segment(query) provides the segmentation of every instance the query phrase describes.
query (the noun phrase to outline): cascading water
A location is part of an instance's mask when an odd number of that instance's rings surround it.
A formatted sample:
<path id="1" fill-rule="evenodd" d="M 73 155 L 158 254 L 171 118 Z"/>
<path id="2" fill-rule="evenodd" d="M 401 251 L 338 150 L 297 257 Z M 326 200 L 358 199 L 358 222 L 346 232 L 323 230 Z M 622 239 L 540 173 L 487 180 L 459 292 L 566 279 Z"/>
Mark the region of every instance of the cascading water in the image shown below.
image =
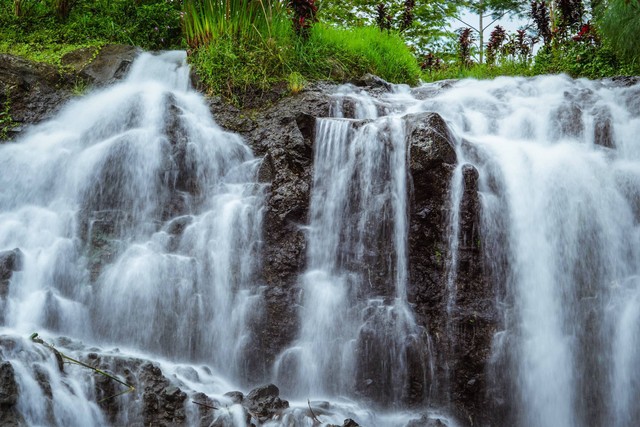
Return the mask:
<path id="1" fill-rule="evenodd" d="M 170 52 L 159 55 L 143 54 L 135 61 L 126 81 L 71 103 L 55 119 L 34 128 L 16 144 L 0 145 L 0 249 L 20 248 L 23 255 L 22 271 L 14 274 L 3 314 L 7 334 L 26 336 L 35 331 L 66 335 L 108 345 L 120 345 L 137 352 L 166 356 L 176 360 L 205 362 L 225 371 L 228 378 L 242 381 L 252 335 L 247 323 L 260 314 L 260 293 L 255 278 L 261 233 L 262 186 L 253 180 L 258 163 L 240 137 L 218 129 L 201 97 L 189 88 L 189 70 L 184 52 Z M 36 392 L 39 374 L 50 378 L 56 425 L 105 425 L 89 390 L 84 390 L 70 377 L 61 377 L 43 355 L 36 362 L 20 360 L 20 352 L 3 346 L 2 357 L 12 361 L 23 390 L 19 404 L 29 426 L 52 423 Z M 30 344 L 18 341 L 17 347 L 33 348 Z M 31 369 L 30 362 L 42 368 Z"/>
<path id="2" fill-rule="evenodd" d="M 500 79 L 490 82 L 462 81 L 438 96 L 417 104 L 416 108 L 439 111 L 466 141 L 459 149 L 459 156 L 479 169 L 479 187 L 482 204 L 482 240 L 486 261 L 493 274 L 497 303 L 503 315 L 503 330 L 495 335 L 492 360 L 494 379 L 510 402 L 506 424 L 524 426 L 538 426 L 635 425 L 640 414 L 638 376 L 635 367 L 640 361 L 638 334 L 640 319 L 638 308 L 640 255 L 638 216 L 638 198 L 640 186 L 640 151 L 636 142 L 640 126 L 637 86 L 630 88 L 557 76 L 532 79 Z"/>
<path id="3" fill-rule="evenodd" d="M 443 356 L 436 353 L 428 330 L 417 324 L 409 299 L 409 200 L 407 123 L 420 112 L 434 111 L 443 116 L 457 135 L 458 167 L 452 173 L 448 272 L 442 276 L 444 328 L 451 335 L 444 351 L 454 352 L 460 296 L 459 253 L 466 163 L 477 169 L 481 211 L 479 240 L 500 321 L 487 367 L 503 425 L 579 427 L 589 425 L 633 426 L 640 417 L 640 376 L 635 368 L 640 362 L 640 228 L 640 148 L 634 141 L 640 130 L 639 87 L 555 77 L 528 79 L 501 78 L 491 82 L 461 81 L 428 89 L 418 98 L 402 86 L 374 97 L 345 86 L 334 95 L 333 116 L 316 122 L 314 173 L 307 237 L 307 268 L 300 277 L 300 302 L 297 338 L 275 363 L 274 378 L 286 397 L 300 400 L 267 425 L 314 425 L 312 406 L 324 423 L 339 423 L 351 416 L 364 426 L 413 426 L 434 421 L 404 410 L 410 405 L 427 412 L 447 394 L 447 381 L 436 377 Z M 213 397 L 225 405 L 214 412 L 219 425 L 247 426 L 246 411 L 221 393 L 254 384 L 255 367 L 264 364 L 255 348 L 263 306 L 259 273 L 264 185 L 254 180 L 259 163 L 240 137 L 218 129 L 201 97 L 190 90 L 184 52 L 139 56 L 125 81 L 71 103 L 53 119 L 30 129 L 18 142 L 0 145 L 0 252 L 20 248 L 9 287 L 0 276 L 0 378 L 12 372 L 21 391 L 15 406 L 28 425 L 124 425 L 144 422 L 135 397 L 119 396 L 115 413 L 102 403 L 101 379 L 81 366 L 66 366 L 61 373 L 54 352 L 25 338 L 36 331 L 77 359 L 99 361 L 120 369 L 122 377 L 151 375 L 154 367 L 144 361 L 152 358 L 169 378 L 156 392 L 177 399 L 176 383 L 194 400 Z M 180 422 L 191 426 L 203 422 L 195 405 L 187 403 Z M 328 398 L 339 404 L 307 403 L 306 398 Z M 383 412 L 377 414 L 354 401 L 364 401 Z"/>
<path id="4" fill-rule="evenodd" d="M 346 96 L 337 93 L 332 113 L 337 119 L 320 119 L 317 126 L 307 259 L 308 269 L 301 279 L 303 292 L 299 339 L 280 358 L 276 367 L 278 383 L 285 384 L 294 395 L 305 397 L 358 395 L 367 397 L 386 407 L 392 407 L 411 401 L 415 403 L 425 401 L 430 381 L 430 356 L 423 351 L 428 348 L 423 342 L 422 331 L 416 324 L 407 302 L 407 227 L 406 146 L 403 122 L 400 117 L 377 117 L 377 107 L 373 99 L 365 94 L 352 94 L 347 89 Z M 343 102 L 351 103 L 356 118 L 369 120 L 344 119 Z"/>

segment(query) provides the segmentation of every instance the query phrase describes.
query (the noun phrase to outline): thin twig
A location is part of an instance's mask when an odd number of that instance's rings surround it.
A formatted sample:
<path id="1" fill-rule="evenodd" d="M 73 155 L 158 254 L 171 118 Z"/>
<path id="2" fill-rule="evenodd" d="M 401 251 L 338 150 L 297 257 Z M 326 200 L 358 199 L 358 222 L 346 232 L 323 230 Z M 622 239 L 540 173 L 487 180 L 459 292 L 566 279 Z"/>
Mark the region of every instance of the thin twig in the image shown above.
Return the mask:
<path id="1" fill-rule="evenodd" d="M 38 333 L 33 333 L 30 338 L 34 342 L 43 345 L 53 351 L 56 357 L 60 371 L 62 371 L 62 359 L 68 360 L 68 361 L 92 370 L 97 373 L 102 375 L 128 388 L 121 392 L 104 398 L 97 402 L 100 403 L 124 394 L 129 393 L 135 390 L 135 387 L 102 370 L 70 357 L 62 353 L 50 344 L 38 337 Z"/>
<path id="2" fill-rule="evenodd" d="M 208 408 L 216 410 L 220 409 L 218 408 L 204 403 L 193 401 L 191 401 L 195 404 Z"/>
<path id="3" fill-rule="evenodd" d="M 322 423 L 316 416 L 312 409 L 310 404 L 310 400 L 308 398 L 308 405 L 310 412 L 312 416 L 312 419 L 316 422 L 320 424 L 322 424 Z"/>

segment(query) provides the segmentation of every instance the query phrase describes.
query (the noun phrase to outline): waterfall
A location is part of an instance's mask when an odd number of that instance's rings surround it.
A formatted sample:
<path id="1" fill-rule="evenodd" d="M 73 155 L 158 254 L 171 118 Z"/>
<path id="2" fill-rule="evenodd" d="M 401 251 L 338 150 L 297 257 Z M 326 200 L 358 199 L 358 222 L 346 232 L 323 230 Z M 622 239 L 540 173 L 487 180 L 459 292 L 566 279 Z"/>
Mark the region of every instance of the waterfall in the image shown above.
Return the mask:
<path id="1" fill-rule="evenodd" d="M 488 82 L 462 81 L 436 97 L 421 102 L 418 108 L 439 111 L 465 141 L 459 149 L 463 162 L 469 162 L 479 170 L 479 189 L 482 206 L 482 245 L 486 262 L 494 273 L 496 304 L 502 314 L 502 327 L 494 339 L 493 370 L 510 408 L 509 423 L 521 426 L 572 426 L 597 425 L 632 426 L 638 418 L 640 389 L 634 364 L 640 363 L 638 344 L 640 318 L 637 306 L 639 291 L 637 276 L 640 266 L 638 191 L 640 187 L 640 152 L 636 136 L 640 130 L 637 102 L 637 87 L 628 88 L 609 82 L 575 81 L 561 75 L 531 79 L 498 79 Z"/>
<path id="2" fill-rule="evenodd" d="M 17 142 L 0 145 L 0 250 L 20 248 L 23 254 L 23 269 L 13 275 L 3 314 L 3 334 L 28 337 L 34 330 L 49 336 L 62 334 L 102 345 L 125 347 L 131 352 L 191 363 L 205 363 L 226 373 L 227 378 L 243 383 L 249 374 L 246 369 L 254 337 L 249 323 L 260 316 L 261 294 L 256 277 L 259 261 L 264 186 L 255 182 L 258 161 L 239 136 L 223 131 L 214 123 L 204 99 L 189 87 L 189 69 L 184 52 L 170 52 L 157 55 L 143 54 L 135 61 L 125 81 L 70 102 L 54 119 L 34 127 Z M 71 379 L 60 377 L 44 355 L 32 362 L 19 359 L 21 353 L 3 345 L 2 356 L 12 362 L 23 391 L 18 404 L 29 425 L 45 425 L 46 407 L 34 391 L 41 376 L 49 377 L 53 391 L 55 420 L 58 425 L 104 425 L 90 392 Z M 29 364 L 35 363 L 47 372 L 41 374 Z M 19 340 L 27 348 L 34 347 Z"/>
<path id="3" fill-rule="evenodd" d="M 402 85 L 366 92 L 347 84 L 333 91 L 330 116 L 315 120 L 314 156 L 308 222 L 299 226 L 306 235 L 306 262 L 295 283 L 297 317 L 288 324 L 294 337 L 274 360 L 263 360 L 264 322 L 269 322 L 262 280 L 263 213 L 269 186 L 256 180 L 261 163 L 241 137 L 221 129 L 213 120 L 205 100 L 191 89 L 185 52 L 139 55 L 123 81 L 71 101 L 54 118 L 28 129 L 17 141 L 0 144 L 0 254 L 13 256 L 9 282 L 4 258 L 0 266 L 0 379 L 14 378 L 19 400 L 0 403 L 19 412 L 27 425 L 87 426 L 148 424 L 141 404 L 163 395 L 176 424 L 246 426 L 254 416 L 224 392 L 255 386 L 269 375 L 292 405 L 262 425 L 297 426 L 340 424 L 351 417 L 364 426 L 458 425 L 448 414 L 461 398 L 460 381 L 471 389 L 487 379 L 473 405 L 494 405 L 485 410 L 498 424 L 528 427 L 634 426 L 640 413 L 640 275 L 640 119 L 639 86 L 610 81 L 574 80 L 564 76 L 447 82 L 410 89 Z M 412 212 L 415 122 L 428 116 L 426 112 L 439 113 L 454 135 L 455 153 L 442 166 L 449 183 L 439 188 L 449 204 Z M 52 349 L 27 339 L 34 331 L 74 359 L 116 370 L 123 379 L 147 384 L 149 389 L 104 402 L 119 389 L 82 365 L 61 365 Z M 416 217 L 444 216 L 442 246 L 418 245 L 438 253 L 416 253 L 415 238 L 439 239 L 435 234 L 411 235 Z M 438 272 L 418 272 L 431 283 L 416 283 L 411 264 L 421 256 L 440 260 L 442 247 L 448 248 Z M 478 253 L 484 295 L 467 286 L 470 250 Z M 469 195 L 480 211 L 472 239 L 468 236 Z M 464 362 L 487 362 L 479 376 L 465 377 Z M 220 405 L 205 423 L 201 405 Z M 474 343 L 476 330 L 489 335 L 488 343 Z M 433 144 L 423 122 L 424 153 Z M 474 326 L 476 313 L 486 329 Z"/>
<path id="4" fill-rule="evenodd" d="M 299 339 L 280 358 L 276 366 L 278 382 L 287 385 L 294 395 L 319 397 L 341 395 L 358 395 L 365 396 L 386 407 L 400 406 L 408 401 L 425 402 L 429 379 L 429 355 L 424 353 L 423 331 L 417 326 L 407 300 L 407 206 L 406 145 L 403 120 L 398 116 L 378 116 L 376 102 L 365 93 L 355 93 L 347 87 L 335 95 L 332 114 L 335 118 L 320 119 L 317 124 L 313 182 L 308 235 L 307 270 L 300 280 L 303 289 Z M 349 103 L 352 111 L 345 112 L 343 103 Z M 343 118 L 350 113 L 361 120 Z"/>

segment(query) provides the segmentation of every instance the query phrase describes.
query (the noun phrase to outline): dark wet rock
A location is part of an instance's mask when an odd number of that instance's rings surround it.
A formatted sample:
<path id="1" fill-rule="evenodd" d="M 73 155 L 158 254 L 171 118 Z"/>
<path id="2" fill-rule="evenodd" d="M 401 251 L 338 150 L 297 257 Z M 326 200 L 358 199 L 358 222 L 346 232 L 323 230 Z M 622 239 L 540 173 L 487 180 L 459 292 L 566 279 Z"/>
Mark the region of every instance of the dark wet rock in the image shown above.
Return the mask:
<path id="1" fill-rule="evenodd" d="M 8 294 L 9 294 L 11 279 L 15 271 L 21 271 L 22 269 L 24 255 L 20 249 L 17 248 L 12 250 L 0 252 L 0 324 L 4 324 L 5 308 Z"/>
<path id="2" fill-rule="evenodd" d="M 229 398 L 234 404 L 238 404 L 243 402 L 244 398 L 244 394 L 242 392 L 238 391 L 232 391 L 224 394 L 224 396 Z"/>
<path id="3" fill-rule="evenodd" d="M 24 420 L 15 407 L 17 403 L 19 395 L 19 388 L 15 376 L 15 372 L 10 362 L 6 361 L 4 362 L 0 362 L 0 425 L 10 427 L 26 426 Z"/>
<path id="4" fill-rule="evenodd" d="M 18 385 L 15 378 L 15 373 L 13 367 L 10 362 L 6 361 L 1 363 L 0 364 L 0 407 L 8 407 L 16 404 L 18 399 Z"/>
<path id="5" fill-rule="evenodd" d="M 453 137 L 446 124 L 439 115 L 431 113 L 422 113 L 408 116 L 406 120 L 406 134 L 408 147 L 409 199 L 409 286 L 407 290 L 410 302 L 414 304 L 414 309 L 418 323 L 424 327 L 434 339 L 435 354 L 440 356 L 435 375 L 442 383 L 446 373 L 444 364 L 446 360 L 446 351 L 448 344 L 446 334 L 446 265 L 448 253 L 447 228 L 450 213 L 449 198 L 449 187 L 456 160 Z"/>
<path id="6" fill-rule="evenodd" d="M 243 404 L 248 410 L 251 415 L 257 417 L 262 422 L 272 418 L 280 413 L 289 407 L 288 401 L 280 399 L 278 387 L 273 384 L 269 384 L 252 390 L 247 395 L 243 402 Z"/>
<path id="7" fill-rule="evenodd" d="M 10 123 L 4 122 L 2 126 L 6 126 L 4 130 L 8 133 L 10 137 L 15 137 L 27 124 L 35 123 L 50 117 L 71 97 L 71 89 L 73 85 L 73 77 L 61 73 L 56 67 L 46 64 L 32 62 L 22 58 L 5 54 L 0 54 L 0 105 L 9 107 Z"/>
<path id="8" fill-rule="evenodd" d="M 199 423 L 199 426 L 204 427 L 208 427 L 215 426 L 214 422 L 215 418 L 215 412 L 220 406 L 219 402 L 215 401 L 203 393 L 200 392 L 193 395 L 193 403 L 195 403 L 197 407 Z"/>
<path id="9" fill-rule="evenodd" d="M 82 233 L 87 244 L 88 250 L 88 264 L 91 280 L 95 281 L 100 275 L 104 266 L 115 260 L 116 256 L 119 252 L 121 244 L 119 239 L 119 235 L 124 224 L 128 222 L 129 216 L 126 212 L 119 210 L 99 210 L 81 213 L 81 219 L 88 218 L 80 222 L 86 227 L 86 232 Z"/>
<path id="10" fill-rule="evenodd" d="M 422 85 L 411 89 L 411 93 L 415 98 L 419 100 L 423 100 L 431 98 L 436 96 L 440 94 L 443 90 L 451 88 L 456 82 L 456 80 L 444 80 L 436 82 Z"/>
<path id="11" fill-rule="evenodd" d="M 555 138 L 560 137 L 579 137 L 584 131 L 584 124 L 582 118 L 582 110 L 579 104 L 574 101 L 568 101 L 559 106 L 551 115 L 551 122 L 553 125 L 554 132 L 551 136 Z"/>
<path id="12" fill-rule="evenodd" d="M 492 300 L 493 290 L 485 274 L 481 248 L 480 223 L 480 203 L 477 189 L 478 171 L 470 165 L 462 167 L 463 185 L 459 219 L 458 268 L 455 277 L 454 313 L 447 314 L 447 303 L 451 297 L 447 293 L 447 261 L 449 256 L 450 184 L 457 159 L 453 148 L 454 140 L 445 122 L 438 114 L 423 113 L 407 117 L 407 138 L 409 146 L 409 172 L 411 177 L 409 251 L 409 299 L 415 306 L 416 317 L 432 338 L 436 360 L 435 389 L 444 384 L 448 384 L 454 406 L 460 409 L 465 419 L 485 419 L 488 415 L 485 405 L 485 368 L 491 348 L 491 340 L 495 331 L 496 315 Z M 414 394 L 420 394 L 420 384 L 415 383 Z"/>
<path id="13" fill-rule="evenodd" d="M 494 301 L 496 291 L 484 268 L 482 245 L 482 237 L 480 233 L 480 214 L 481 206 L 478 193 L 478 172 L 472 165 L 464 165 L 462 169 L 463 186 L 460 207 L 458 249 L 458 265 L 455 284 L 455 305 L 449 321 L 451 330 L 456 332 L 449 335 L 450 347 L 449 364 L 452 374 L 451 378 L 453 398 L 467 414 L 467 418 L 477 421 L 490 418 L 488 398 L 486 394 L 487 383 L 486 376 L 486 368 L 490 355 L 492 342 L 499 320 Z"/>
<path id="14" fill-rule="evenodd" d="M 151 363 L 146 363 L 141 367 L 141 371 L 138 377 L 140 384 L 138 387 L 144 390 L 142 395 L 143 405 L 143 413 L 144 425 L 165 426 L 169 426 L 179 424 L 184 424 L 186 420 L 185 403 L 187 396 L 181 389 L 171 384 L 169 380 L 165 377 L 159 367 Z"/>
<path id="15" fill-rule="evenodd" d="M 344 420 L 342 427 L 358 427 L 360 426 L 357 422 L 352 419 L 349 418 Z"/>
<path id="16" fill-rule="evenodd" d="M 10 279 L 14 272 L 22 270 L 23 266 L 23 260 L 24 256 L 22 252 L 18 247 L 12 250 L 0 252 L 0 281 L 6 280 Z"/>
<path id="17" fill-rule="evenodd" d="M 75 89 L 85 85 L 104 86 L 124 77 L 132 61 L 141 51 L 135 47 L 120 45 L 108 45 L 101 48 L 82 48 L 64 55 L 61 61 L 63 67 L 57 67 L 49 64 L 33 62 L 20 57 L 0 53 L 0 106 L 9 105 L 10 123 L 3 123 L 10 138 L 14 138 L 29 125 L 48 119 L 60 109 L 62 105 L 72 97 Z"/>
<path id="18" fill-rule="evenodd" d="M 605 81 L 616 87 L 630 87 L 636 85 L 640 83 L 640 76 L 616 76 L 605 80 Z"/>
<path id="19" fill-rule="evenodd" d="M 92 84 L 96 86 L 102 86 L 110 84 L 124 77 L 133 61 L 142 51 L 138 48 L 125 45 L 107 45 L 100 48 L 98 52 L 85 49 L 67 54 L 62 59 L 62 63 L 77 69 L 81 77 L 86 79 Z"/>
<path id="20" fill-rule="evenodd" d="M 452 135 L 443 119 L 437 114 L 426 113 L 409 116 L 406 121 L 406 131 L 409 157 L 408 161 L 410 180 L 409 266 L 409 281 L 411 285 L 408 289 L 410 301 L 416 304 L 415 310 L 421 324 L 428 325 L 428 330 L 434 332 L 439 336 L 444 333 L 444 321 L 443 317 L 445 300 L 445 270 L 448 247 L 446 226 L 449 214 L 449 188 L 452 174 L 456 161 Z"/>
<path id="21" fill-rule="evenodd" d="M 406 427 L 445 427 L 448 425 L 438 418 L 431 418 L 425 415 L 420 418 L 409 421 L 406 425 Z"/>
<path id="22" fill-rule="evenodd" d="M 298 291 L 296 285 L 299 275 L 304 269 L 306 250 L 305 234 L 302 228 L 307 222 L 313 169 L 313 143 L 315 136 L 315 118 L 328 116 L 330 100 L 326 87 L 322 85 L 311 85 L 297 95 L 283 99 L 275 106 L 259 111 L 241 111 L 214 99 L 210 105 L 216 122 L 227 129 L 240 133 L 251 147 L 255 155 L 264 158 L 258 173 L 261 182 L 270 183 L 267 193 L 263 224 L 264 240 L 263 244 L 262 281 L 267 285 L 264 292 L 265 302 L 264 320 L 259 324 L 258 339 L 254 346 L 260 350 L 253 353 L 261 359 L 248 362 L 254 375 L 251 380 L 256 381 L 255 375 L 261 371 L 265 380 L 268 374 L 267 370 L 278 354 L 292 342 L 297 332 L 296 300 Z"/>
<path id="23" fill-rule="evenodd" d="M 615 148 L 615 144 L 614 139 L 612 123 L 613 118 L 609 109 L 604 107 L 596 110 L 594 114 L 594 144 L 609 148 Z"/>
<path id="24" fill-rule="evenodd" d="M 362 87 L 366 87 L 369 89 L 382 89 L 385 91 L 390 91 L 392 87 L 390 83 L 379 77 L 369 73 L 367 73 L 360 78 L 351 82 L 356 86 Z"/>

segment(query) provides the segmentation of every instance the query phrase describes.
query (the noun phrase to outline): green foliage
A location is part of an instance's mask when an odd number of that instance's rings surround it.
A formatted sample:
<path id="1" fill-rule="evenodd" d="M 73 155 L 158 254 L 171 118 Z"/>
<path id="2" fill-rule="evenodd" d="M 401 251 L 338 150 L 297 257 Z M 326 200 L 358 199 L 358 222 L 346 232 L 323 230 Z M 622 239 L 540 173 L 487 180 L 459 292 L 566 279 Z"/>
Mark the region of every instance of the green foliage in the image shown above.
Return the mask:
<path id="1" fill-rule="evenodd" d="M 304 80 L 327 80 L 343 81 L 359 77 L 368 72 L 375 74 L 391 82 L 416 84 L 421 74 L 415 58 L 400 36 L 394 33 L 384 33 L 373 27 L 345 29 L 318 24 L 312 27 L 308 39 L 304 40 L 295 37 L 290 27 L 288 34 L 279 34 L 275 37 L 262 39 L 258 42 L 226 36 L 211 40 L 209 44 L 193 51 L 190 59 L 202 80 L 212 93 L 221 93 L 232 99 L 239 93 L 251 88 L 264 90 L 277 83 L 291 83 L 291 74 Z"/>
<path id="2" fill-rule="evenodd" d="M 635 65 L 636 72 L 640 67 L 640 45 L 639 41 L 640 31 L 640 3 L 636 0 L 607 0 L 601 2 L 596 11 L 598 17 L 597 21 L 604 43 L 608 45 L 623 59 Z"/>
<path id="3" fill-rule="evenodd" d="M 407 27 L 405 18 L 406 8 L 406 0 L 388 0 L 383 2 L 385 6 L 385 13 L 389 15 L 391 26 L 394 30 L 403 30 L 403 36 L 414 49 L 421 54 L 433 49 L 435 44 L 439 43 L 439 38 L 447 34 L 448 22 L 459 11 L 456 2 L 443 0 L 417 1 L 412 10 L 412 24 Z M 337 0 L 323 0 L 318 2 L 319 7 L 318 16 L 322 22 L 347 28 L 369 26 L 375 25 L 378 14 L 377 7 L 380 2 L 367 0 L 353 0 L 349 1 Z"/>
<path id="4" fill-rule="evenodd" d="M 310 62 L 302 67 L 304 74 L 309 75 L 314 78 L 340 78 L 339 71 L 336 75 L 336 67 L 341 68 L 346 75 L 347 79 L 359 77 L 367 72 L 377 75 L 390 82 L 416 84 L 420 74 L 420 70 L 414 55 L 406 45 L 402 37 L 396 33 L 381 32 L 375 27 L 363 27 L 348 29 L 342 29 L 324 25 L 316 26 L 308 43 L 298 47 L 297 61 Z"/>
<path id="5" fill-rule="evenodd" d="M 185 37 L 189 46 L 194 49 L 206 45 L 213 40 L 222 37 L 229 37 L 235 40 L 259 40 L 265 37 L 272 37 L 274 33 L 282 33 L 289 24 L 285 8 L 282 2 L 278 0 L 185 0 L 183 8 L 183 28 Z"/>
<path id="6" fill-rule="evenodd" d="M 181 47 L 180 8 L 181 2 L 177 0 L 100 0 L 0 0 L 0 44 L 31 46 L 35 52 L 52 45 L 92 45 L 108 43 L 119 43 L 136 45 L 148 49 L 161 49 Z M 18 8 L 20 13 L 15 13 Z"/>
<path id="7" fill-rule="evenodd" d="M 535 74 L 549 74 L 566 73 L 573 77 L 584 77 L 593 79 L 623 74 L 627 74 L 630 70 L 621 63 L 615 54 L 610 48 L 593 44 L 568 42 L 559 47 L 554 48 L 548 47 L 541 48 L 535 58 L 535 62 L 532 69 Z"/>

